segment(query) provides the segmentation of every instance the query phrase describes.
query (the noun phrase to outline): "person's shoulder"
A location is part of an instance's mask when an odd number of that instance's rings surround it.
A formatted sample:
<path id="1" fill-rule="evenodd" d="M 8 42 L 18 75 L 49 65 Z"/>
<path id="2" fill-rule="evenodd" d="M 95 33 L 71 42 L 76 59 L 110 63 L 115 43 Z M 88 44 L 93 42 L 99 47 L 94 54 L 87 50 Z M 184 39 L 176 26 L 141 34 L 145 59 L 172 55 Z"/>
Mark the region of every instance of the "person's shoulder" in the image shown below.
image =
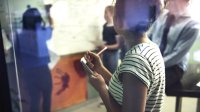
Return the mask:
<path id="1" fill-rule="evenodd" d="M 190 18 L 189 16 L 188 21 L 187 20 L 185 25 L 184 23 L 184 29 L 189 30 L 187 31 L 192 30 L 200 30 L 200 21 L 197 20 L 191 17 Z"/>
<path id="2" fill-rule="evenodd" d="M 191 26 L 196 29 L 200 29 L 200 21 L 195 19 L 191 19 L 191 23 L 192 21 Z"/>
<path id="3" fill-rule="evenodd" d="M 145 54 L 150 50 L 153 49 L 152 45 L 151 45 L 147 43 L 140 43 L 142 44 L 138 44 L 132 47 L 127 53 L 127 55 L 131 56 L 135 55 L 139 56 L 143 58 L 145 58 Z"/>

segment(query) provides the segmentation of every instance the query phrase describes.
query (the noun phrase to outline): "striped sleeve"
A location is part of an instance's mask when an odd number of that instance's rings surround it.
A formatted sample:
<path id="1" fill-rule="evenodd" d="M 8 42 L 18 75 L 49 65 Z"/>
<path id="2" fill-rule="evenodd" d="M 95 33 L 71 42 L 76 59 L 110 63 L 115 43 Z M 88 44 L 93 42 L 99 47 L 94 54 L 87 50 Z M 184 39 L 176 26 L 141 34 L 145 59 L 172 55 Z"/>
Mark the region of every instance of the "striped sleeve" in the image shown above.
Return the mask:
<path id="1" fill-rule="evenodd" d="M 119 74 L 125 73 L 129 73 L 135 76 L 139 79 L 149 88 L 150 84 L 151 78 L 152 73 L 150 65 L 145 57 L 142 56 L 138 54 L 133 54 L 131 55 L 127 55 L 123 62 L 120 66 L 119 69 L 120 73 Z"/>

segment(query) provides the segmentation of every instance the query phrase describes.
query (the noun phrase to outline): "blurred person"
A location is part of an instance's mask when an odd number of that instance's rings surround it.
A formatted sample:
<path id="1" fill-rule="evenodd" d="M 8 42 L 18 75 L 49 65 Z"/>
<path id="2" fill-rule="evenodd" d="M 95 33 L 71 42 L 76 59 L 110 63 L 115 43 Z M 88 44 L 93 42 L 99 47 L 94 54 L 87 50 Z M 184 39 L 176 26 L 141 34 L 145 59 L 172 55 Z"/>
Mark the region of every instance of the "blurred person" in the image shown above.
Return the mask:
<path id="1" fill-rule="evenodd" d="M 152 2 L 150 4 L 149 11 L 150 25 L 152 25 L 154 21 L 158 18 L 160 14 L 162 14 L 164 7 L 164 0 L 152 0 Z M 126 52 L 127 52 L 127 49 L 125 44 L 126 44 L 123 38 L 121 36 L 123 35 L 120 35 L 121 39 L 120 37 L 120 58 L 122 61 L 124 57 Z"/>
<path id="2" fill-rule="evenodd" d="M 117 33 L 114 28 L 113 23 L 114 10 L 114 6 L 107 6 L 105 9 L 104 17 L 106 21 L 106 22 L 103 26 L 103 41 L 106 43 L 104 44 L 106 45 L 100 47 L 103 48 L 105 46 L 107 47 L 107 50 L 103 53 L 102 58 L 103 63 L 106 68 L 112 73 L 114 73 L 114 72 L 118 65 L 119 55 L 119 49 L 120 43 L 119 38 L 120 38 L 117 34 Z"/>
<path id="3" fill-rule="evenodd" d="M 163 12 L 157 19 L 152 26 L 149 31 L 150 36 L 153 42 L 154 42 L 159 46 L 164 59 L 165 64 L 166 78 L 166 92 L 171 87 L 175 85 L 177 85 L 181 86 L 181 82 L 180 81 L 183 75 L 187 69 L 188 58 L 187 55 L 189 50 L 198 36 L 199 36 L 199 29 L 197 26 L 197 22 L 192 19 L 190 14 L 188 10 L 188 6 L 189 6 L 191 0 L 166 0 L 166 8 Z"/>
<path id="4" fill-rule="evenodd" d="M 26 104 L 22 104 L 25 111 L 36 112 L 40 112 L 42 109 L 42 112 L 50 112 L 51 110 L 51 101 L 52 87 L 52 83 L 51 72 L 48 66 L 49 61 L 50 61 L 48 53 L 46 44 L 46 40 L 50 37 L 51 29 L 52 28 L 44 27 L 43 20 L 41 16 L 41 14 L 37 8 L 30 7 L 23 14 L 23 29 L 19 30 L 17 30 L 18 47 L 16 50 L 18 59 L 19 69 L 23 81 L 21 81 L 23 90 L 22 95 L 22 99 L 23 99 L 28 102 L 22 102 L 25 103 L 29 102 L 30 109 L 26 110 Z M 39 55 L 39 49 L 42 49 L 42 56 Z M 43 54 L 46 53 L 48 54 Z"/>
<path id="5" fill-rule="evenodd" d="M 123 61 L 122 62 L 113 74 L 103 65 L 99 55 L 91 52 L 86 52 L 85 57 L 90 67 L 94 72 L 90 77 L 90 82 L 93 86 L 98 92 L 103 101 L 108 112 L 142 112 L 146 111 L 157 112 L 161 111 L 165 93 L 165 75 L 164 62 L 158 46 L 149 40 L 149 38 L 146 33 L 149 27 L 150 22 L 149 13 L 149 8 L 151 0 L 117 0 L 115 6 L 114 27 L 117 32 L 123 37 L 126 43 L 128 50 Z"/>

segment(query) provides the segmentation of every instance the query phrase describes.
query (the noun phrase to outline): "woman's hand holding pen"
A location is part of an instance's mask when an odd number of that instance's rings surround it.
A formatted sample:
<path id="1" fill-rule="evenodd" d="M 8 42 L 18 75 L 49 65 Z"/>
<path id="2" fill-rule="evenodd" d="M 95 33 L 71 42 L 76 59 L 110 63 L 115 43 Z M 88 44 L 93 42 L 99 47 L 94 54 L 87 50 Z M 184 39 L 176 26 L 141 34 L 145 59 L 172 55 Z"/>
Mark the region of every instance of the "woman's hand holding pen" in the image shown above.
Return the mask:
<path id="1" fill-rule="evenodd" d="M 86 60 L 88 65 L 94 72 L 94 74 L 89 77 L 90 82 L 97 91 L 101 91 L 101 90 L 106 88 L 106 84 L 104 79 L 101 74 L 102 70 L 103 72 L 104 67 L 102 62 L 99 56 L 105 49 L 106 51 L 106 48 L 103 49 L 99 52 L 96 54 L 92 52 L 88 51 L 85 55 L 84 57 Z"/>
<path id="2" fill-rule="evenodd" d="M 88 51 L 88 53 L 87 51 L 84 57 L 86 60 L 89 67 L 95 72 L 96 72 L 100 74 L 103 68 L 104 67 L 100 57 L 99 55 L 108 48 L 106 48 L 105 46 L 105 48 L 101 50 L 101 51 L 96 54 L 92 52 Z"/>

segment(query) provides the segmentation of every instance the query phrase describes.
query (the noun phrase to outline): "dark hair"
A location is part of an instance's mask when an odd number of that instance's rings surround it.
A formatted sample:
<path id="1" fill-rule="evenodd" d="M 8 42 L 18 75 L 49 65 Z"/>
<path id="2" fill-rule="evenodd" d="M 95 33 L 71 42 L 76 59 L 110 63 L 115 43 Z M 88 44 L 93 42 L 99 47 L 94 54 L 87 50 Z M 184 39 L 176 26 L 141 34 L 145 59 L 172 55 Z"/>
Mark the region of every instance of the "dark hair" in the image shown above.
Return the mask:
<path id="1" fill-rule="evenodd" d="M 139 23 L 135 26 L 130 28 L 129 31 L 135 35 L 138 35 L 139 36 L 145 33 L 146 31 L 147 33 L 147 29 L 148 30 L 150 25 L 150 21 L 144 21 Z"/>
<path id="2" fill-rule="evenodd" d="M 133 34 L 134 35 L 138 35 L 136 36 L 142 35 L 148 30 L 151 22 L 150 9 L 151 5 L 150 4 L 150 0 L 117 0 L 116 4 L 115 15 L 116 13 L 115 17 L 120 21 L 124 21 L 127 25 L 128 29 L 125 29 L 125 32 L 129 32 Z"/>
<path id="3" fill-rule="evenodd" d="M 37 8 L 28 8 L 23 14 L 22 20 L 23 28 L 23 29 L 30 30 L 36 30 L 37 27 L 43 24 L 41 23 L 44 22 L 41 16 L 41 14 Z"/>

